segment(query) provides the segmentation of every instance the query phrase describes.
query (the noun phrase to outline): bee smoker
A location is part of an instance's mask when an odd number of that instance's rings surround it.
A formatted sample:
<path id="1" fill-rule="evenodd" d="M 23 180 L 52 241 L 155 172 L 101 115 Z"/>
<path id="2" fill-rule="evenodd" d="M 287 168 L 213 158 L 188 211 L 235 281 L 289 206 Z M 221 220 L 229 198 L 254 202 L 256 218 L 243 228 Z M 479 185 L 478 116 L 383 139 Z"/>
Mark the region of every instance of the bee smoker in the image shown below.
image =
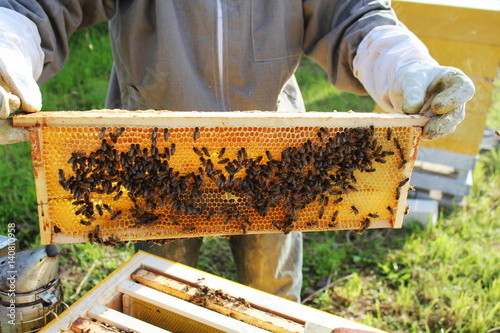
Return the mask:
<path id="1" fill-rule="evenodd" d="M 58 258 L 59 249 L 54 245 L 48 245 L 37 248 L 16 253 L 12 251 L 0 259 L 0 333 L 20 333 L 37 332 L 53 319 L 55 313 L 60 313 L 62 292 L 59 279 Z"/>

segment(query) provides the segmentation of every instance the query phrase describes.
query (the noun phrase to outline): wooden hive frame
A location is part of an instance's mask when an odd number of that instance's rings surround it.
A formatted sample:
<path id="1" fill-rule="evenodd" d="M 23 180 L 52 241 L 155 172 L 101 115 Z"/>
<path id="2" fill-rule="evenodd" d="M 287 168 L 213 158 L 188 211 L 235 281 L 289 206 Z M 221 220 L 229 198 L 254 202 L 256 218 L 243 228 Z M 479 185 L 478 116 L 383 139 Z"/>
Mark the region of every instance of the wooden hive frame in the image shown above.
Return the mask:
<path id="1" fill-rule="evenodd" d="M 13 117 L 13 126 L 30 128 L 42 244 L 84 242 L 89 241 L 112 245 L 119 241 L 128 241 L 256 233 L 353 229 L 361 233 L 368 228 L 399 228 L 402 224 L 410 178 L 420 138 L 421 130 L 429 118 L 420 116 L 333 112 L 282 113 L 268 112 L 192 112 L 96 110 L 83 112 L 44 112 Z"/>

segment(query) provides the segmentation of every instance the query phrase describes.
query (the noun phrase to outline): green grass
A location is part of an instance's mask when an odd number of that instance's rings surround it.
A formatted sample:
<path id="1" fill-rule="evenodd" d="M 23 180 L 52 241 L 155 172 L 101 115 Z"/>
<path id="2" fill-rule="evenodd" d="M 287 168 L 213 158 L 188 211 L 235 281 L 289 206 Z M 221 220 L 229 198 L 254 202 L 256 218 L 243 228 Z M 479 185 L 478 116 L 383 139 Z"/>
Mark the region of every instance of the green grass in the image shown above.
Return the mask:
<path id="1" fill-rule="evenodd" d="M 97 108 L 103 108 L 105 101 L 111 68 L 112 60 L 111 47 L 107 33 L 107 24 L 103 23 L 93 28 L 77 32 L 70 38 L 70 59 L 61 72 L 56 75 L 55 79 L 50 80 L 41 87 L 43 99 L 43 111 L 69 110 L 87 110 Z"/>
<path id="2" fill-rule="evenodd" d="M 423 230 L 417 223 L 406 223 L 402 229 L 370 230 L 361 235 L 349 231 L 304 233 L 305 256 L 303 298 L 309 298 L 307 305 L 393 332 L 485 332 L 489 329 L 500 326 L 500 210 L 500 149 L 482 154 L 474 172 L 474 182 L 472 190 L 464 206 L 442 212 L 436 225 Z M 111 59 L 105 24 L 96 28 L 77 33 L 71 40 L 71 56 L 66 68 L 53 79 L 43 86 L 44 110 L 78 110 L 101 108 L 104 104 Z M 39 246 L 35 188 L 28 143 L 0 146 L 0 222 L 6 233 L 6 223 L 15 222 L 21 249 Z M 66 302 L 73 303 L 133 254 L 133 246 L 126 244 L 111 248 L 87 244 L 61 245 L 60 267 Z M 373 101 L 368 97 L 360 97 L 338 91 L 326 82 L 326 75 L 311 61 L 305 59 L 297 75 L 309 110 L 342 110 L 369 111 L 373 109 Z M 225 238 L 209 237 L 204 240 L 198 268 L 231 279 L 236 279 L 234 263 L 229 258 L 229 245 Z M 500 81 L 497 81 L 487 126 L 500 130 Z"/>
<path id="3" fill-rule="evenodd" d="M 300 67 L 296 74 L 297 80 L 302 88 L 303 97 L 308 111 L 342 111 L 373 112 L 375 104 L 373 100 L 368 96 L 360 96 L 338 90 L 328 82 L 328 78 L 326 72 L 318 65 L 313 61 L 303 56 Z"/>
<path id="4" fill-rule="evenodd" d="M 2 161 L 0 165 L 0 225 L 2 229 L 0 234 L 7 235 L 7 223 L 15 223 L 17 229 L 16 236 L 19 240 L 20 248 L 27 248 L 34 247 L 39 245 L 38 229 L 37 225 L 38 221 L 34 177 L 31 162 L 30 147 L 28 143 L 24 142 L 4 146 L 0 144 L 0 154 Z"/>

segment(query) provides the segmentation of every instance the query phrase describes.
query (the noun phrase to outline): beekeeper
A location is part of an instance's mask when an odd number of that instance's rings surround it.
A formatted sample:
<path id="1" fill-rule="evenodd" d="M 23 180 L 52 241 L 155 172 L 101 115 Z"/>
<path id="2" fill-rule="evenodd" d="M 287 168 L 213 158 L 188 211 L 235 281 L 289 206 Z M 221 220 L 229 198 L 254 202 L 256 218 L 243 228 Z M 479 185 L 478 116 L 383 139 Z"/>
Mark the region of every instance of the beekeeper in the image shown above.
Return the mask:
<path id="1" fill-rule="evenodd" d="M 425 46 L 398 21 L 388 1 L 334 0 L 204 0 L 175 1 L 125 0 L 76 0 L 58 1 L 0 0 L 0 46 L 0 116 L 4 118 L 17 108 L 30 112 L 38 112 L 43 105 L 39 85 L 52 77 L 63 67 L 68 55 L 68 39 L 77 30 L 108 20 L 114 61 L 106 104 L 106 108 L 222 111 L 249 110 L 304 111 L 304 105 L 294 74 L 303 53 L 317 62 L 327 71 L 330 80 L 338 89 L 357 94 L 369 94 L 388 112 L 412 114 L 425 113 L 433 116 L 422 132 L 425 139 L 435 139 L 450 133 L 464 118 L 465 104 L 475 92 L 471 80 L 458 69 L 441 66 L 431 58 Z M 285 234 L 233 236 L 230 241 L 240 281 L 253 287 L 291 299 L 299 300 L 302 277 L 302 241 L 300 233 Z M 176 240 L 164 246 L 139 244 L 139 248 L 195 267 L 202 239 Z"/>

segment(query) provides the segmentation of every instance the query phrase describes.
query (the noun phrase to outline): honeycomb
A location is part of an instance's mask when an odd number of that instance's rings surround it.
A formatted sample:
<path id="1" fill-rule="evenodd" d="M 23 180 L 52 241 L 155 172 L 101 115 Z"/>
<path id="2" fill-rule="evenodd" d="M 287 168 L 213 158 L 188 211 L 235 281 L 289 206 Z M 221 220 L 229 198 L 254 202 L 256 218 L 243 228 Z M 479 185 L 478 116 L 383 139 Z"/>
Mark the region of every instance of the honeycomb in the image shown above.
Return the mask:
<path id="1" fill-rule="evenodd" d="M 423 124 L 427 120 L 419 116 L 308 112 L 304 114 L 261 112 L 220 112 L 114 111 L 54 112 L 17 116 L 13 122 L 15 126 L 31 127 L 31 140 L 39 209 L 42 243 L 95 242 L 109 246 L 121 241 L 155 240 L 220 235 L 351 229 L 361 233 L 368 228 L 401 227 L 409 181 Z"/>
<path id="2" fill-rule="evenodd" d="M 133 299 L 133 312 L 135 317 L 141 320 L 166 330 L 174 332 L 199 333 L 224 333 L 222 331 L 203 323 L 195 321 L 176 313 L 139 299 Z"/>

